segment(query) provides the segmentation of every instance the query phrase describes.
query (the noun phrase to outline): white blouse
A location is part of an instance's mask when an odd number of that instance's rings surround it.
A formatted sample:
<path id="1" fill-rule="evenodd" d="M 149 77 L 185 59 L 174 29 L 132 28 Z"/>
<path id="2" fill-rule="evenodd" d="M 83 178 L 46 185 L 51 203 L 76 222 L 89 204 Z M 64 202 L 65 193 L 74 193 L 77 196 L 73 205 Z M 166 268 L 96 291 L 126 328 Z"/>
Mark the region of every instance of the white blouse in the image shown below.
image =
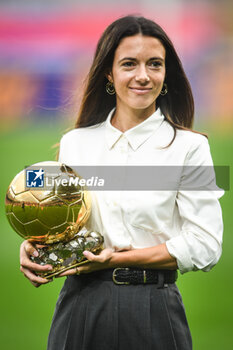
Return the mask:
<path id="1" fill-rule="evenodd" d="M 143 248 L 157 245 L 165 242 L 169 253 L 176 258 L 180 272 L 184 273 L 191 270 L 200 270 L 209 271 L 217 262 L 221 255 L 222 234 L 223 229 L 221 208 L 217 196 L 217 192 L 212 190 L 197 191 L 185 190 L 178 191 L 92 191 L 92 212 L 86 228 L 101 232 L 105 239 L 105 246 L 118 250 Z M 194 166 L 207 165 L 213 165 L 207 138 L 199 134 L 189 131 L 178 130 L 174 142 L 168 147 L 174 133 L 172 128 L 161 113 L 159 108 L 151 116 L 141 123 L 123 133 L 111 125 L 111 117 L 115 110 L 111 111 L 106 121 L 95 126 L 75 129 L 65 134 L 61 139 L 60 146 L 59 161 L 71 166 L 96 165 L 166 165 L 177 166 L 190 165 Z"/>

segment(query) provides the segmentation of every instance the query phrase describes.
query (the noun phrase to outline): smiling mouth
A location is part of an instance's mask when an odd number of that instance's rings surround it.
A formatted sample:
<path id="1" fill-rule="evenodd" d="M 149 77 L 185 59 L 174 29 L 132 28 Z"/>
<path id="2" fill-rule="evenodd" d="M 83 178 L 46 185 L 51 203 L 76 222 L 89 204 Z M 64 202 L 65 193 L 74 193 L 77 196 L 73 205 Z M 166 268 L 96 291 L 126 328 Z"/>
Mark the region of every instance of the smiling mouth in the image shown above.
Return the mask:
<path id="1" fill-rule="evenodd" d="M 152 90 L 152 88 L 135 87 L 130 87 L 129 89 L 134 92 L 138 94 L 145 94 Z"/>

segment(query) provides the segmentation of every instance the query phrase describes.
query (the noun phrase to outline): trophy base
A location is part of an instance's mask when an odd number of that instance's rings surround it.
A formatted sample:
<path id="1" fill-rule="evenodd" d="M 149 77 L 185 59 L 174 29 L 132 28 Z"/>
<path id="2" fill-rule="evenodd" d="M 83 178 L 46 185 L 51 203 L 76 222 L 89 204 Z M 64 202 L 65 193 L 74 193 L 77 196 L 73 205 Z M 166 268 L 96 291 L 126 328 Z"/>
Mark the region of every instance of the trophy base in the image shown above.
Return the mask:
<path id="1" fill-rule="evenodd" d="M 53 266 L 53 270 L 46 272 L 41 272 L 37 274 L 42 277 L 50 279 L 61 273 L 78 266 L 79 266 L 89 262 L 83 255 L 83 251 L 88 250 L 95 254 L 99 254 L 103 248 L 103 244 L 104 240 L 102 234 L 101 236 L 98 232 L 88 231 L 83 235 L 79 232 L 70 242 L 61 242 L 48 245 L 41 248 L 37 248 L 39 255 L 38 257 L 31 257 L 32 261 L 43 266 L 44 265 L 49 264 Z"/>

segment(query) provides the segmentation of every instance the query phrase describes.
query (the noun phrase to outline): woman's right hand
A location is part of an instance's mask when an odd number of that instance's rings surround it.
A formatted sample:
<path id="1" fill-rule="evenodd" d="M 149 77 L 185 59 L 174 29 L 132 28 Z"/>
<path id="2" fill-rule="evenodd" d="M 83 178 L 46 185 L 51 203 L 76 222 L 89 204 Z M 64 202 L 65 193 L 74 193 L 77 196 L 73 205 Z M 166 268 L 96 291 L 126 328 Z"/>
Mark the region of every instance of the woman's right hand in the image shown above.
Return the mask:
<path id="1" fill-rule="evenodd" d="M 20 270 L 24 275 L 35 287 L 39 287 L 41 284 L 45 284 L 51 281 L 47 280 L 49 279 L 43 278 L 41 277 L 36 274 L 36 272 L 44 272 L 53 270 L 51 265 L 46 265 L 42 266 L 38 264 L 33 262 L 30 260 L 30 256 L 38 256 L 38 253 L 34 245 L 32 245 L 29 241 L 25 240 L 21 245 L 20 250 Z"/>

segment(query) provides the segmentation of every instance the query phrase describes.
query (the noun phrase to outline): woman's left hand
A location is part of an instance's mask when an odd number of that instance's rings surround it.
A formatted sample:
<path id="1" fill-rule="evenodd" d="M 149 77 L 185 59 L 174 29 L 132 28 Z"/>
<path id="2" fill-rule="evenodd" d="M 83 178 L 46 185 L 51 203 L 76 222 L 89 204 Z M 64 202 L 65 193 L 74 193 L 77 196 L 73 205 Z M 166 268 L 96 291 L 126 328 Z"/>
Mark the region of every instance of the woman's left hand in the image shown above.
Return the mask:
<path id="1" fill-rule="evenodd" d="M 103 249 L 99 255 L 94 254 L 89 251 L 84 251 L 83 254 L 85 258 L 90 262 L 83 265 L 73 268 L 58 275 L 57 277 L 60 277 L 72 275 L 77 275 L 86 273 L 90 273 L 95 271 L 104 269 L 112 267 L 110 265 L 110 261 L 112 257 L 113 253 L 113 249 Z"/>

